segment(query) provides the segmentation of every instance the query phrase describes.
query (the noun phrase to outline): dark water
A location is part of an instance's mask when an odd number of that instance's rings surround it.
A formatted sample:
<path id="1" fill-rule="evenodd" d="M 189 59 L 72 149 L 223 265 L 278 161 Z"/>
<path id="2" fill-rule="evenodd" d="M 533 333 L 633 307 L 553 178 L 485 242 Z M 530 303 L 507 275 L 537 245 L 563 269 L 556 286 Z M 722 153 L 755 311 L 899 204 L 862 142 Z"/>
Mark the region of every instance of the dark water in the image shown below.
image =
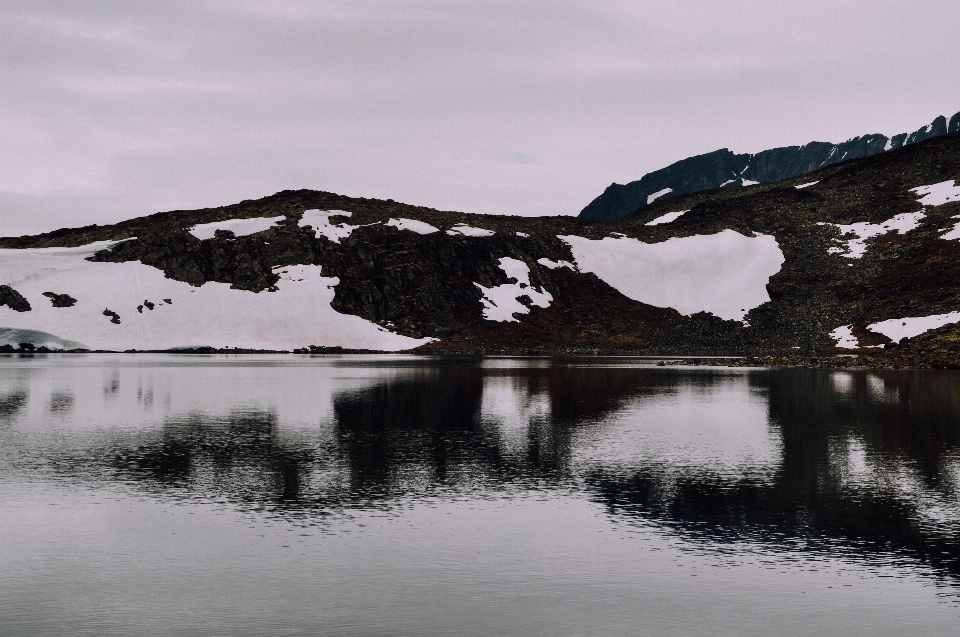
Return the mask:
<path id="1" fill-rule="evenodd" d="M 736 370 L 656 367 L 638 359 L 420 359 L 396 357 L 87 356 L 0 358 L 0 635 L 956 635 L 960 627 L 960 373 L 925 371 Z"/>

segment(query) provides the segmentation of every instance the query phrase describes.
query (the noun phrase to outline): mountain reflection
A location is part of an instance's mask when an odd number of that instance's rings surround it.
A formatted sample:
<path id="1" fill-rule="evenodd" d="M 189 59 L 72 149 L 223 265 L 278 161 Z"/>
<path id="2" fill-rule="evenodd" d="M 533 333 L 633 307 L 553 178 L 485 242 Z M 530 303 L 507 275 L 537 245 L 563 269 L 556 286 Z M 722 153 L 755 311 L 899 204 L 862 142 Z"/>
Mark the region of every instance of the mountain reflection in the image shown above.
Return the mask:
<path id="1" fill-rule="evenodd" d="M 799 547 L 918 561 L 952 576 L 960 576 L 960 373 L 927 371 L 839 372 L 795 369 L 748 371 L 654 368 L 628 361 L 501 361 L 488 359 L 445 364 L 417 363 L 401 369 L 373 369 L 348 383 L 337 378 L 348 367 L 306 367 L 289 377 L 303 400 L 328 390 L 329 403 L 310 425 L 293 426 L 268 404 L 217 410 L 170 411 L 155 426 L 99 428 L 85 437 L 63 433 L 47 448 L 19 451 L 63 477 L 120 483 L 165 496 L 210 499 L 267 508 L 279 515 L 313 518 L 347 508 L 399 506 L 433 494 L 561 489 L 584 492 L 623 524 L 649 524 L 712 546 L 751 541 L 776 550 Z M 105 405 L 122 403 L 127 386 L 144 412 L 171 401 L 161 370 L 130 383 L 109 372 L 89 392 Z M 7 431 L 29 412 L 33 384 L 19 376 L 0 388 L 0 432 Z M 84 392 L 60 389 L 43 397 L 46 413 L 61 419 L 85 414 Z"/>
<path id="2" fill-rule="evenodd" d="M 662 497 L 666 471 L 656 466 L 637 467 L 630 473 L 614 473 L 598 468 L 586 480 L 615 515 L 653 520 L 691 538 L 701 538 L 712 543 L 751 540 L 788 547 L 799 545 L 827 550 L 845 549 L 857 553 L 882 553 L 916 560 L 957 576 L 960 572 L 960 507 L 958 501 L 958 448 L 960 444 L 960 376 L 907 371 L 845 373 L 790 369 L 750 374 L 750 385 L 767 391 L 771 425 L 779 429 L 783 447 L 780 467 L 771 480 L 719 479 L 716 475 L 693 472 L 670 475 L 670 497 Z"/>
<path id="3" fill-rule="evenodd" d="M 9 425 L 18 413 L 25 407 L 28 401 L 28 393 L 23 387 L 19 387 L 0 394 L 0 426 Z"/>
<path id="4" fill-rule="evenodd" d="M 115 476 L 164 489 L 181 489 L 193 494 L 209 497 L 229 496 L 252 502 L 264 500 L 280 503 L 296 503 L 300 498 L 302 474 L 310 469 L 315 455 L 312 446 L 304 441 L 286 440 L 278 431 L 278 422 L 275 414 L 262 411 L 239 411 L 215 419 L 198 415 L 166 422 L 158 432 L 149 432 L 139 436 L 134 446 L 127 436 L 113 436 L 102 457 Z"/>

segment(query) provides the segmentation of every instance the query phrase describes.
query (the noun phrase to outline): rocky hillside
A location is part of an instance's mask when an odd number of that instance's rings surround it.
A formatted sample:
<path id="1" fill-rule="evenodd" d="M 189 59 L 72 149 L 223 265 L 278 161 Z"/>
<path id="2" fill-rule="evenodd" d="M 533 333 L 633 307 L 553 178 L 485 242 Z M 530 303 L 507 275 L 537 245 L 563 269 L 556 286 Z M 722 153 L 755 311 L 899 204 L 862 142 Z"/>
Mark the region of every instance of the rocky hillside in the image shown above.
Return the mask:
<path id="1" fill-rule="evenodd" d="M 714 189 L 658 200 L 613 224 L 570 217 L 537 218 L 472 215 L 314 191 L 290 191 L 221 208 L 160 213 L 114 225 L 64 229 L 37 236 L 0 239 L 0 346 L 15 348 L 146 350 L 197 348 L 257 350 L 554 353 L 618 353 L 709 356 L 734 355 L 797 357 L 868 353 L 879 363 L 951 365 L 960 358 L 960 133 L 954 132 L 861 159 L 834 164 L 798 178 L 734 189 Z"/>
<path id="2" fill-rule="evenodd" d="M 624 185 L 614 183 L 582 210 L 579 216 L 585 219 L 605 221 L 614 221 L 657 200 L 717 188 L 734 188 L 761 183 L 775 182 L 805 174 L 843 161 L 870 156 L 960 130 L 960 113 L 956 113 L 949 121 L 943 116 L 938 117 L 930 124 L 912 133 L 902 133 L 889 138 L 880 134 L 872 134 L 854 138 L 842 143 L 812 142 L 806 145 L 775 148 L 754 154 L 734 154 L 726 148 L 682 160 L 664 168 L 647 174 L 640 179 Z"/>

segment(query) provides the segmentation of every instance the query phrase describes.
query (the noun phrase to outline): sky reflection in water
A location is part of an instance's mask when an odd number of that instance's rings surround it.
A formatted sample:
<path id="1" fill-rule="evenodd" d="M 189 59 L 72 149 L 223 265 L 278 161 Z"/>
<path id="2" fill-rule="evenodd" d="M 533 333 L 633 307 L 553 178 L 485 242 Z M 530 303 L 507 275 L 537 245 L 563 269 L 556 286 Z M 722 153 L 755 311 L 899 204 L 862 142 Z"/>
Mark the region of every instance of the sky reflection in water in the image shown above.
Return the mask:
<path id="1" fill-rule="evenodd" d="M 413 524 L 443 509 L 457 517 L 457 539 L 442 534 L 407 555 L 411 540 L 394 525 L 377 547 L 391 546 L 375 584 L 398 595 L 389 560 L 446 561 L 429 591 L 436 596 L 458 569 L 508 595 L 529 577 L 557 578 L 565 569 L 523 559 L 527 544 L 541 536 L 582 554 L 587 532 L 651 539 L 641 553 L 697 554 L 700 566 L 752 565 L 781 573 L 791 564 L 845 564 L 863 577 L 917 578 L 947 616 L 956 620 L 960 570 L 960 373 L 921 371 L 744 370 L 659 368 L 635 359 L 429 359 L 398 357 L 183 357 L 139 356 L 7 357 L 0 362 L 0 484 L 9 496 L 0 496 L 0 540 L 24 530 L 10 516 L 36 517 L 45 499 L 59 503 L 57 489 L 84 491 L 141 511 L 182 506 L 201 514 L 227 511 L 231 519 L 188 530 L 199 544 L 249 529 L 322 530 L 326 537 L 363 534 L 377 515 Z M 303 626 L 335 633 L 403 634 L 405 625 L 441 635 L 543 629 L 544 633 L 576 627 L 577 617 L 556 626 L 543 616 L 529 624 L 508 614 L 497 621 L 482 613 L 461 617 L 452 631 L 448 607 L 391 622 L 361 605 L 307 620 Z M 614 611 L 591 602 L 577 611 L 602 632 L 736 629 L 740 632 L 803 634 L 805 610 L 786 605 L 797 619 L 754 625 L 708 616 L 686 626 L 665 610 L 659 625 L 654 602 L 640 608 Z M 640 554 L 613 550 L 594 562 L 610 590 L 627 592 L 652 582 L 619 569 Z M 5 563 L 18 565 L 18 585 L 37 586 L 25 564 L 47 568 L 58 552 L 25 545 L 26 557 L 7 553 Z M 31 625 L 7 578 L 0 615 Z M 525 603 L 555 610 L 577 596 L 568 590 Z M 375 553 L 373 543 L 344 549 L 343 563 L 357 565 Z M 292 585 L 308 588 L 324 576 L 287 566 Z M 465 557 L 473 542 L 500 563 L 479 568 Z M 297 620 L 288 614 L 257 627 L 280 626 L 276 634 L 293 634 Z M 92 524 L 75 510 L 78 520 L 59 519 L 60 531 L 43 531 L 62 539 L 72 524 Z M 688 594 L 671 576 L 655 584 L 676 598 Z M 497 531 L 499 509 L 510 510 L 508 543 Z M 120 571 L 137 569 L 106 550 L 104 560 Z M 933 634 L 947 625 L 934 616 L 931 626 L 912 625 Z M 57 622 L 74 616 L 47 600 Z M 354 574 L 363 600 L 371 583 Z M 582 585 L 604 588 L 584 574 Z M 883 590 L 873 593 L 877 602 L 889 602 Z M 211 623 L 182 624 L 209 630 Z M 576 557 L 589 570 L 591 557 Z M 236 625 L 223 634 L 242 634 Z"/>

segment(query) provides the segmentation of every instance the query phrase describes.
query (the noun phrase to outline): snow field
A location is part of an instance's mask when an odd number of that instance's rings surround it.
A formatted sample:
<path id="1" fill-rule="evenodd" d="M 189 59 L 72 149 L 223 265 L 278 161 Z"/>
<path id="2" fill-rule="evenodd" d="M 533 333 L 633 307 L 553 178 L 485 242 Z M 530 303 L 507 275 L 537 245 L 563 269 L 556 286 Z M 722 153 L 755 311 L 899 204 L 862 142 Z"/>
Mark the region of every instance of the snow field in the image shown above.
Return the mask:
<path id="1" fill-rule="evenodd" d="M 52 350 L 65 350 L 83 348 L 83 344 L 78 342 L 61 339 L 51 334 L 36 330 L 9 328 L 0 328 L 0 345 L 8 345 L 17 346 L 21 343 L 29 343 L 37 347 L 45 347 Z"/>
<path id="2" fill-rule="evenodd" d="M 950 312 L 950 313 L 920 317 L 913 317 L 890 319 L 869 325 L 868 329 L 886 336 L 896 342 L 903 338 L 912 338 L 930 330 L 935 329 L 947 324 L 960 322 L 960 312 Z"/>
<path id="3" fill-rule="evenodd" d="M 455 235 L 459 234 L 464 236 L 477 237 L 484 237 L 493 236 L 496 232 L 485 229 L 472 227 L 464 224 L 457 224 L 449 230 L 447 230 L 447 235 Z"/>
<path id="4" fill-rule="evenodd" d="M 643 225 L 651 226 L 669 223 L 674 221 L 690 210 L 686 210 L 671 212 L 667 213 L 648 222 Z"/>
<path id="5" fill-rule="evenodd" d="M 502 322 L 519 322 L 512 314 L 528 314 L 531 310 L 517 299 L 522 296 L 526 296 L 531 299 L 533 305 L 543 308 L 548 307 L 553 299 L 552 295 L 547 291 L 531 287 L 529 279 L 529 266 L 523 261 L 508 257 L 499 258 L 500 267 L 509 278 L 515 279 L 517 283 L 509 283 L 488 288 L 476 283 L 475 284 L 483 294 L 481 301 L 483 308 L 483 315 L 486 320 Z"/>
<path id="6" fill-rule="evenodd" d="M 874 224 L 866 222 L 861 222 L 847 225 L 835 224 L 821 222 L 817 225 L 830 225 L 835 227 L 840 231 L 841 235 L 854 234 L 855 238 L 842 240 L 846 243 L 846 248 L 836 247 L 828 248 L 828 253 L 841 255 L 848 258 L 862 258 L 867 249 L 866 242 L 869 238 L 886 234 L 895 231 L 903 235 L 917 227 L 926 214 L 921 212 L 899 214 L 880 224 Z"/>
<path id="7" fill-rule="evenodd" d="M 840 326 L 832 331 L 829 335 L 836 341 L 837 347 L 841 348 L 850 349 L 859 348 L 858 338 L 854 337 L 851 330 L 851 326 Z"/>
<path id="8" fill-rule="evenodd" d="M 747 311 L 769 301 L 766 285 L 770 277 L 779 271 L 785 259 L 774 237 L 766 235 L 747 237 L 732 230 L 724 230 L 717 234 L 668 239 L 662 243 L 649 244 L 624 236 L 593 240 L 573 235 L 558 237 L 570 246 L 577 268 L 582 272 L 591 272 L 629 298 L 656 306 L 674 308 L 686 315 L 705 310 L 725 319 L 742 320 Z"/>
<path id="9" fill-rule="evenodd" d="M 955 180 L 949 180 L 930 185 L 925 185 L 910 189 L 911 192 L 915 192 L 920 197 L 919 202 L 925 206 L 937 206 L 956 201 L 960 201 L 960 187 L 954 185 Z"/>
<path id="10" fill-rule="evenodd" d="M 947 232 L 940 236 L 941 239 L 948 240 L 953 240 L 960 239 L 960 222 L 957 222 L 951 230 Z M 959 216 L 955 216 L 952 218 L 960 218 Z"/>
<path id="11" fill-rule="evenodd" d="M 954 180 L 949 180 L 935 184 L 917 187 L 909 190 L 918 194 L 920 203 L 926 206 L 937 206 L 956 201 L 960 201 L 960 187 L 954 185 Z M 951 230 L 943 234 L 940 238 L 946 240 L 955 240 L 960 239 L 960 221 Z M 952 218 L 959 218 L 955 216 Z"/>
<path id="12" fill-rule="evenodd" d="M 425 222 L 403 218 L 396 219 L 392 218 L 384 225 L 396 227 L 400 230 L 406 230 L 414 232 L 418 234 L 429 234 L 439 232 L 439 229 Z"/>
<path id="13" fill-rule="evenodd" d="M 5 306 L 0 308 L 0 327 L 36 330 L 95 349 L 166 349 L 203 346 L 285 350 L 313 345 L 398 351 L 414 347 L 434 339 L 414 339 L 394 334 L 360 317 L 338 313 L 330 307 L 339 279 L 321 276 L 320 266 L 297 265 L 277 269 L 281 277 L 275 292 L 253 292 L 231 289 L 229 284 L 209 282 L 198 288 L 165 277 L 162 271 L 139 262 L 101 263 L 86 261 L 86 257 L 117 242 L 100 242 L 81 247 L 20 250 L 0 249 L 0 277 L 27 298 L 33 310 L 18 313 Z M 53 308 L 49 299 L 41 294 L 46 291 L 71 294 L 78 302 L 71 308 Z M 114 324 L 103 313 L 106 308 L 120 315 L 121 324 Z M 146 299 L 154 304 L 153 311 L 143 306 Z"/>
<path id="14" fill-rule="evenodd" d="M 277 217 L 267 218 L 258 218 L 236 219 L 197 225 L 188 230 L 192 235 L 201 240 L 212 239 L 218 230 L 232 231 L 237 236 L 246 236 L 267 230 L 286 217 L 282 215 Z"/>
<path id="15" fill-rule="evenodd" d="M 813 181 L 798 185 L 795 186 L 796 189 L 803 189 L 814 185 L 818 183 L 819 183 L 819 179 L 818 181 Z"/>
<path id="16" fill-rule="evenodd" d="M 329 216 L 352 216 L 352 212 L 348 211 L 332 210 L 314 210 L 306 210 L 298 224 L 299 227 L 311 226 L 315 232 L 315 239 L 323 236 L 336 243 L 339 243 L 341 239 L 349 237 L 354 230 L 360 227 L 359 225 L 337 224 L 330 224 Z"/>
<path id="17" fill-rule="evenodd" d="M 846 248 L 832 247 L 827 250 L 832 254 L 840 254 L 848 258 L 862 258 L 866 251 L 866 242 L 869 238 L 895 231 L 904 234 L 916 228 L 925 216 L 924 212 L 898 214 L 882 224 L 875 224 L 863 222 L 846 225 L 822 223 L 817 225 L 832 225 L 840 230 L 841 234 L 853 233 L 856 238 L 846 240 Z M 954 185 L 954 179 L 913 188 L 909 192 L 915 192 L 923 206 L 936 206 L 955 201 L 960 201 L 960 187 Z M 960 239 L 960 222 L 954 228 L 940 237 L 943 239 Z M 803 184 L 798 188 L 813 184 Z"/>
<path id="18" fill-rule="evenodd" d="M 360 225 L 332 224 L 329 218 L 333 216 L 353 216 L 351 211 L 313 209 L 305 211 L 298 225 L 302 227 L 309 226 L 313 228 L 317 238 L 323 236 L 337 243 L 351 234 Z M 238 236 L 245 236 L 266 230 L 285 218 L 284 216 L 269 218 L 240 219 L 197 225 L 189 231 L 200 240 L 213 238 L 216 230 L 231 230 Z M 436 227 L 421 221 L 403 218 L 391 218 L 385 225 L 422 234 L 429 234 L 440 231 Z M 463 226 L 464 230 L 456 228 L 462 234 L 473 236 L 488 236 L 494 234 L 489 231 Z M 485 234 L 471 234 L 471 232 L 479 232 Z"/>
<path id="19" fill-rule="evenodd" d="M 566 267 L 572 270 L 576 271 L 576 267 L 571 263 L 567 261 L 563 260 L 559 261 L 553 261 L 549 259 L 545 258 L 541 258 L 536 262 L 550 269 L 555 269 L 559 267 Z"/>

